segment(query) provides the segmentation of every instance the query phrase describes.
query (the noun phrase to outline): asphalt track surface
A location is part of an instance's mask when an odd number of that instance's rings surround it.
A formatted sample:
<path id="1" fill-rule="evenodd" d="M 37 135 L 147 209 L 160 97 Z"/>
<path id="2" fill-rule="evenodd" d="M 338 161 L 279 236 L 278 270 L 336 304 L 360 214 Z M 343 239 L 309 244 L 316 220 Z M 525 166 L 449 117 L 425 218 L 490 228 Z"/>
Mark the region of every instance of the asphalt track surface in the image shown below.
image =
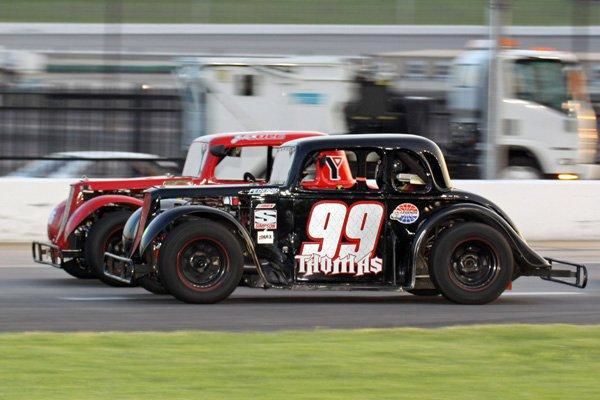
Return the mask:
<path id="1" fill-rule="evenodd" d="M 469 40 L 486 38 L 482 35 L 453 34 L 449 35 L 386 35 L 350 34 L 338 35 L 332 34 L 298 35 L 206 34 L 188 35 L 184 34 L 162 35 L 143 34 L 139 35 L 70 35 L 58 34 L 36 35 L 2 34 L 0 38 L 0 45 L 8 49 L 68 51 L 91 51 L 150 53 L 209 54 L 217 55 L 230 54 L 242 55 L 246 54 L 319 55 L 360 55 L 394 51 L 402 51 L 428 49 L 462 49 Z M 531 36 L 523 37 L 515 36 L 524 48 L 535 46 L 550 47 L 566 51 L 583 51 L 600 52 L 600 40 L 588 40 L 586 49 L 578 49 L 583 43 L 574 43 L 574 38 L 562 36 Z"/>
<path id="2" fill-rule="evenodd" d="M 294 329 L 339 328 L 429 327 L 470 324 L 523 323 L 561 323 L 600 324 L 600 247 L 598 243 L 588 243 L 576 248 L 570 245 L 542 245 L 541 252 L 550 256 L 588 263 L 591 278 L 587 288 L 582 290 L 542 281 L 537 278 L 523 278 L 516 281 L 512 289 L 494 303 L 483 306 L 462 306 L 449 303 L 440 297 L 423 298 L 396 292 L 328 292 L 267 290 L 240 288 L 226 301 L 215 305 L 190 305 L 181 303 L 169 296 L 156 296 L 138 288 L 112 288 L 92 280 L 83 281 L 72 278 L 62 271 L 49 267 L 36 265 L 31 261 L 27 246 L 0 246 L 0 331 L 141 331 L 152 330 L 165 331 L 194 329 L 228 331 L 265 331 Z"/>

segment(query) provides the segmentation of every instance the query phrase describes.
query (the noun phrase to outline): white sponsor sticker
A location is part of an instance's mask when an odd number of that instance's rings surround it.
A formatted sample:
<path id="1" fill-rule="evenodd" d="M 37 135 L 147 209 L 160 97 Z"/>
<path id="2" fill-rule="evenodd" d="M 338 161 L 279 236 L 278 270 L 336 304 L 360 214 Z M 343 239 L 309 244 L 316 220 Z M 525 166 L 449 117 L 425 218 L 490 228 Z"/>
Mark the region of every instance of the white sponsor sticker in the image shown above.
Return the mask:
<path id="1" fill-rule="evenodd" d="M 273 230 L 277 228 L 277 210 L 269 209 L 258 209 L 260 210 L 255 210 L 254 215 L 254 229 L 259 230 L 264 230 L 266 229 Z"/>
<path id="2" fill-rule="evenodd" d="M 252 188 L 254 189 L 249 189 L 249 194 L 277 194 L 279 191 L 279 189 L 275 188 Z"/>
<path id="3" fill-rule="evenodd" d="M 260 203 L 262 204 L 257 204 L 255 208 L 258 209 L 271 209 L 275 208 L 275 204 L 273 203 Z"/>
<path id="4" fill-rule="evenodd" d="M 257 243 L 260 244 L 273 244 L 274 242 L 274 232 L 272 231 L 266 230 L 264 231 L 258 231 L 257 234 Z"/>
<path id="5" fill-rule="evenodd" d="M 276 140 L 285 141 L 286 135 L 279 133 L 257 133 L 255 134 L 236 135 L 232 140 L 232 143 L 236 143 L 243 140 L 246 141 L 251 141 L 272 140 Z"/>

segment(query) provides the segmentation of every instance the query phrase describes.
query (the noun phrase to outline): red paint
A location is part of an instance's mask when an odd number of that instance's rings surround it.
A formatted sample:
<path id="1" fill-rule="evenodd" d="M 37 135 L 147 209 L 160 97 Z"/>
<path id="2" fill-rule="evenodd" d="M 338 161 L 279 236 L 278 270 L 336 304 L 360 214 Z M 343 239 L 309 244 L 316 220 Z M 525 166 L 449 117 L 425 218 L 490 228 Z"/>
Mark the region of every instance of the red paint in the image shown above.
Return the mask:
<path id="1" fill-rule="evenodd" d="M 326 151 L 322 151 L 317 158 L 315 164 L 315 179 L 308 181 L 302 181 L 301 184 L 302 188 L 315 190 L 316 189 L 337 189 L 341 188 L 348 189 L 354 187 L 356 182 L 352 175 L 346 155 L 344 151 L 334 150 L 330 150 Z M 335 178 L 331 169 L 328 163 L 324 162 L 324 158 L 336 159 L 337 170 L 339 177 Z"/>
<path id="2" fill-rule="evenodd" d="M 69 250 L 68 238 L 78 226 L 99 210 L 110 205 L 115 205 L 134 209 L 142 205 L 143 191 L 154 186 L 158 186 L 171 183 L 200 185 L 229 184 L 237 184 L 245 182 L 234 180 L 217 180 L 214 175 L 216 167 L 220 161 L 220 157 L 213 155 L 208 150 L 197 177 L 183 177 L 163 176 L 108 180 L 95 180 L 85 179 L 71 185 L 71 189 L 68 199 L 58 204 L 52 219 L 48 221 L 48 236 L 51 242 L 63 250 Z M 210 135 L 198 138 L 196 142 L 207 143 L 209 148 L 221 145 L 227 148 L 255 146 L 277 146 L 292 140 L 307 137 L 325 135 L 318 132 L 251 132 Z M 84 201 L 82 192 L 86 192 L 86 197 L 93 196 L 90 200 Z M 109 192 L 98 196 L 99 192 Z"/>

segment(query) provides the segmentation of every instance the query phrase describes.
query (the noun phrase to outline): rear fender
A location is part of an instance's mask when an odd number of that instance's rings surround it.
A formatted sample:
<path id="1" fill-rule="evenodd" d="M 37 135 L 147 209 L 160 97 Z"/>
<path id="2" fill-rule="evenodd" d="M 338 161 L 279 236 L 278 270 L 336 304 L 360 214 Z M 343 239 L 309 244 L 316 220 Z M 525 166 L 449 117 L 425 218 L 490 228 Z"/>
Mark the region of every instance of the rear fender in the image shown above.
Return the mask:
<path id="1" fill-rule="evenodd" d="M 101 196 L 95 197 L 83 203 L 72 213 L 67 222 L 63 236 L 63 240 L 66 241 L 70 234 L 84 221 L 101 208 L 109 206 L 118 206 L 133 209 L 135 209 L 142 206 L 143 202 L 141 199 L 123 195 L 103 195 Z"/>
<path id="2" fill-rule="evenodd" d="M 442 223 L 451 219 L 462 218 L 487 224 L 495 228 L 505 236 L 511 246 L 513 253 L 520 262 L 519 266 L 531 269 L 548 268 L 549 264 L 546 260 L 531 249 L 509 222 L 504 219 L 501 215 L 490 209 L 477 204 L 456 204 L 435 213 L 422 224 L 418 229 L 413 240 L 410 253 L 408 282 L 405 287 L 407 289 L 412 289 L 415 284 L 417 259 L 419 252 L 425 243 L 426 239 L 433 230 Z"/>
<path id="3" fill-rule="evenodd" d="M 176 223 L 182 219 L 191 216 L 199 218 L 204 218 L 226 224 L 238 232 L 242 244 L 246 249 L 256 267 L 264 281 L 268 282 L 261 268 L 252 239 L 247 230 L 231 215 L 221 210 L 206 206 L 181 206 L 163 212 L 151 221 L 144 231 L 140 242 L 139 253 L 141 258 L 145 252 L 160 233 L 164 232 L 168 227 Z"/>

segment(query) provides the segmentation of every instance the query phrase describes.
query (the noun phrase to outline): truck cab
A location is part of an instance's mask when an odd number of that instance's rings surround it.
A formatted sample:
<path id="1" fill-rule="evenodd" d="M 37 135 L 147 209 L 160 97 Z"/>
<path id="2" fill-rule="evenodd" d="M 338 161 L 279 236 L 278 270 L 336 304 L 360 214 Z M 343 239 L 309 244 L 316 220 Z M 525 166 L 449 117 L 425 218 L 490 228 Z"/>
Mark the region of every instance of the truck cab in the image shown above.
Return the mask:
<path id="1" fill-rule="evenodd" d="M 586 90 L 585 75 L 576 57 L 570 53 L 544 49 L 527 50 L 523 49 L 502 48 L 498 54 L 498 102 L 495 139 L 501 154 L 499 176 L 503 178 L 542 178 L 575 179 L 585 177 L 588 165 L 596 162 L 597 142 L 596 117 Z M 483 144 L 482 139 L 487 117 L 486 113 L 490 51 L 484 44 L 479 44 L 456 57 L 452 64 L 452 70 L 447 98 L 453 147 L 449 153 L 457 158 L 479 158 Z"/>

